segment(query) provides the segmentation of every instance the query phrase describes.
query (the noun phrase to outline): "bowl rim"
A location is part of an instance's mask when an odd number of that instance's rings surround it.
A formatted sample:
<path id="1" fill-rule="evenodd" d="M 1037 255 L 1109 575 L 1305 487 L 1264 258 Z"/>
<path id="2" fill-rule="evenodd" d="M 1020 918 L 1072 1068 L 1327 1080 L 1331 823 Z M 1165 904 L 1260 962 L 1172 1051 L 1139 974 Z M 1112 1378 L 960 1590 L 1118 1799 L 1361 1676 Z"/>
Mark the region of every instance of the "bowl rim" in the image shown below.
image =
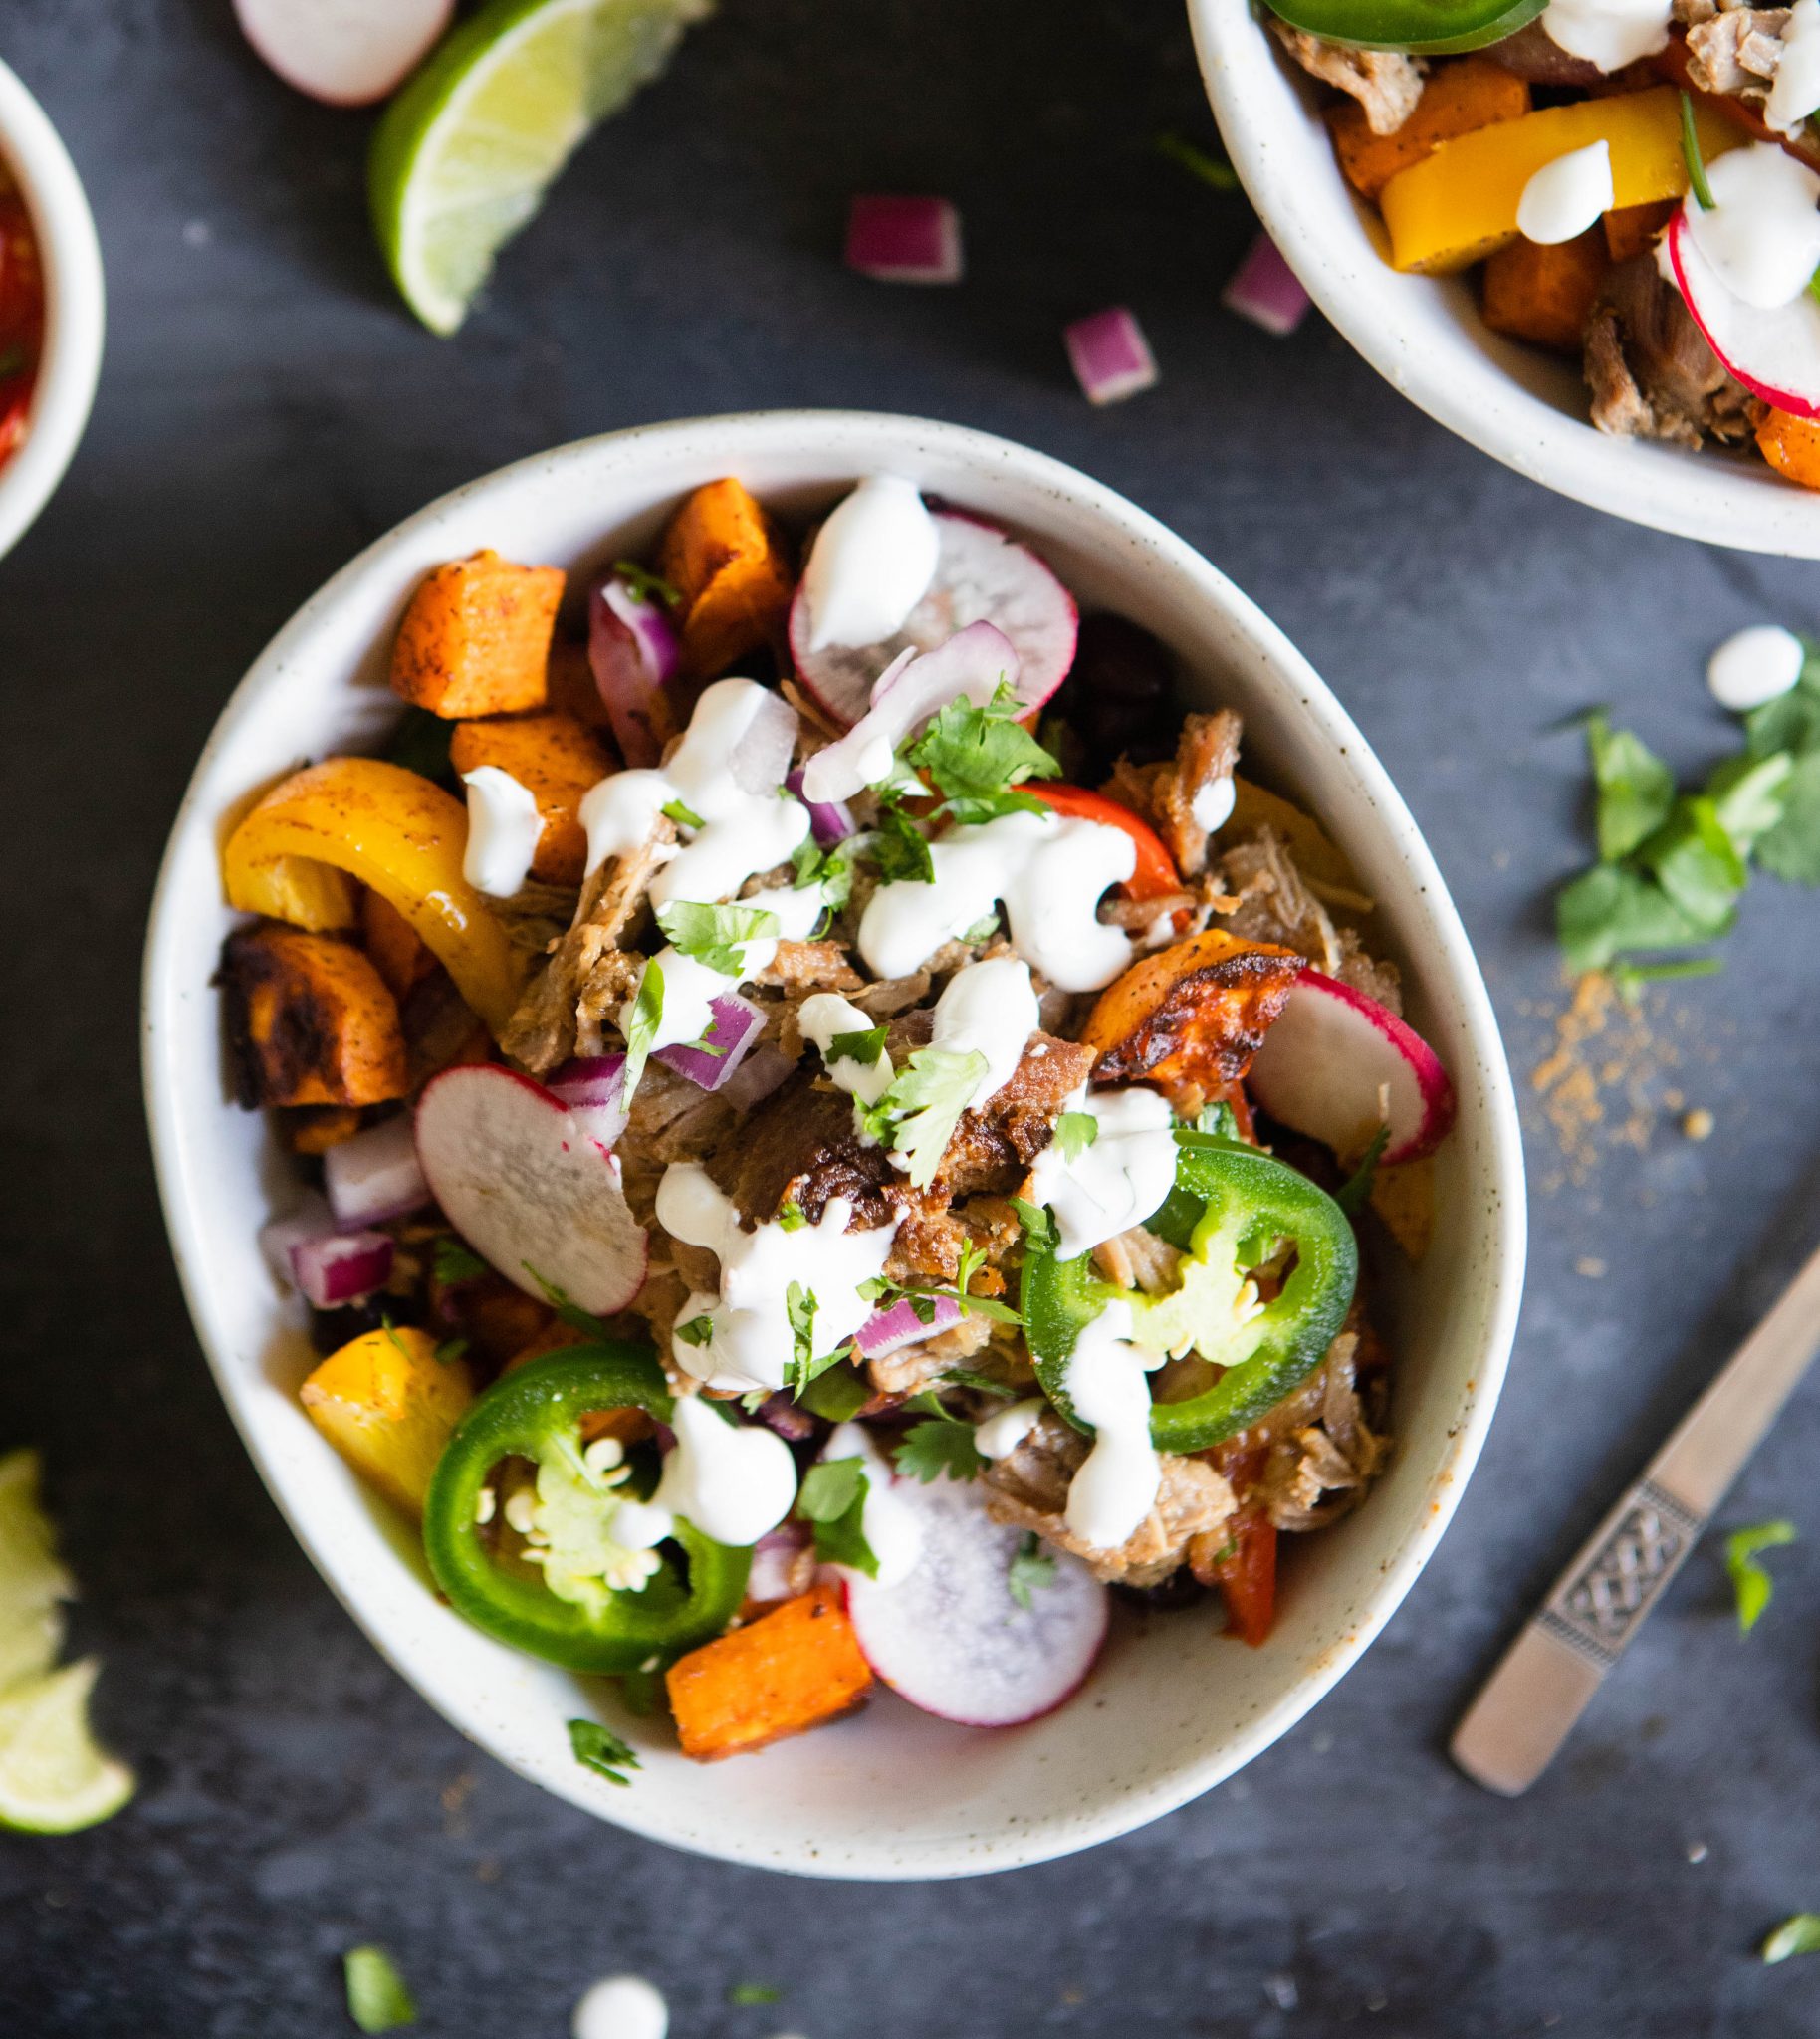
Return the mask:
<path id="1" fill-rule="evenodd" d="M 310 597 L 256 659 L 223 708 L 186 788 L 159 870 L 148 923 L 142 978 L 141 1052 L 146 1106 L 161 1206 L 186 1302 L 219 1391 L 266 1487 L 322 1577 L 385 1660 L 461 1732 L 529 1780 L 639 1835 L 737 1863 L 822 1877 L 890 1882 L 978 1874 L 1034 1864 L 1122 1835 L 1190 1801 L 1253 1758 L 1287 1731 L 1352 1666 L 1402 1602 L 1450 1523 L 1488 1431 L 1514 1337 L 1526 1253 L 1526 1206 L 1521 1138 L 1513 1089 L 1488 995 L 1451 897 L 1413 817 L 1345 710 L 1279 628 L 1190 545 L 1113 490 L 1051 457 L 980 430 L 898 414 L 828 410 L 772 410 L 676 420 L 593 436 L 518 461 L 444 495 L 375 540 Z M 212 1321 L 204 1240 L 189 1228 L 171 1062 L 185 986 L 175 980 L 175 932 L 185 906 L 172 877 L 180 849 L 198 828 L 213 834 L 223 792 L 211 785 L 215 763 L 325 615 L 456 506 L 534 474 L 598 458 L 605 450 L 684 442 L 707 431 L 728 473 L 771 450 L 825 451 L 846 466 L 916 448 L 967 462 L 987 485 L 995 470 L 1070 501 L 1103 525 L 1106 545 L 1123 539 L 1155 550 L 1234 625 L 1251 657 L 1281 662 L 1320 747 L 1338 749 L 1427 897 L 1443 951 L 1436 967 L 1457 996 L 1487 1097 L 1487 1162 L 1497 1207 L 1482 1348 L 1443 1459 L 1430 1475 L 1430 1507 L 1379 1572 L 1349 1633 L 1294 1676 L 1282 1695 L 1217 1749 L 1182 1761 L 1148 1786 L 1131 1788 L 1095 1816 L 1037 1815 L 984 1844 L 929 1845 L 911 1862 L 887 1836 L 832 1863 L 809 1849 L 790 1858 L 741 1834 L 680 1837 L 623 1792 L 609 1810 L 566 1773 L 503 1752 L 458 1690 L 429 1686 L 361 1607 L 359 1586 L 324 1551 L 277 1456 L 262 1447 L 228 1343 Z"/>
<path id="2" fill-rule="evenodd" d="M 0 160 L 14 175 L 31 218 L 44 270 L 47 333 L 25 440 L 0 471 L 0 556 L 4 556 L 32 524 L 61 481 L 87 425 L 99 378 L 105 336 L 105 285 L 99 239 L 86 194 L 69 152 L 41 106 L 14 72 L 0 60 Z"/>
<path id="3" fill-rule="evenodd" d="M 1721 453 L 1605 435 L 1527 386 L 1497 356 L 1519 347 L 1472 322 L 1477 348 L 1412 345 L 1413 316 L 1443 288 L 1464 288 L 1456 279 L 1400 275 L 1378 253 L 1324 133 L 1312 167 L 1301 135 L 1273 123 L 1258 89 L 1260 63 L 1280 76 L 1287 63 L 1251 0 L 1186 0 L 1202 76 L 1228 154 L 1260 221 L 1319 310 L 1350 345 L 1395 388 L 1448 429 L 1528 479 L 1595 510 L 1672 535 L 1766 554 L 1820 559 L 1820 495 Z"/>

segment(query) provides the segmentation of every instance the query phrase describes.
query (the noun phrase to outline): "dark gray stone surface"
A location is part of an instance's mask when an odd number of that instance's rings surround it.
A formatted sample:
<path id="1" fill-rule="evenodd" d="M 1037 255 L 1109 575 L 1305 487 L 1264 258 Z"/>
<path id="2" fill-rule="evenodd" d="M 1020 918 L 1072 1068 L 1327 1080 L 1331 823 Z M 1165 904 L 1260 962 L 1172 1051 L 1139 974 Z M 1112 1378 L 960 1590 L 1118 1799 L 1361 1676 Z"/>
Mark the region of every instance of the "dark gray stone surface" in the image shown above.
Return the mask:
<path id="1" fill-rule="evenodd" d="M 30 2039 L 339 2033 L 339 1951 L 376 1937 L 400 1956 L 431 2032 L 559 2035 L 583 1984 L 615 1967 L 650 1973 L 672 1996 L 677 2039 L 1007 2039 L 1021 2033 L 1490 2039 L 1535 2031 L 1737 2039 L 1820 2032 L 1813 1963 L 1760 1968 L 1751 1946 L 1786 1912 L 1820 1904 L 1815 1618 L 1820 1603 L 1819 1411 L 1803 1395 L 1751 1469 L 1724 1518 L 1794 1515 L 1810 1541 L 1779 1556 L 1776 1605 L 1744 1642 L 1711 1552 L 1697 1557 L 1554 1772 L 1520 1804 L 1483 1796 L 1444 1760 L 1445 1732 L 1503 1632 L 1811 1242 L 1820 1145 L 1819 901 L 1759 883 L 1718 980 L 1652 996 L 1649 1025 L 1680 1057 L 1652 1079 L 1717 1116 L 1701 1146 L 1665 1111 L 1629 1145 L 1608 1120 L 1577 1183 L 1526 1088 L 1561 1000 L 1543 902 L 1585 852 L 1580 749 L 1559 718 L 1603 698 L 1690 769 L 1729 741 L 1699 683 L 1706 649 L 1746 620 L 1816 621 L 1815 572 L 1634 531 L 1547 496 L 1453 440 L 1383 386 L 1319 322 L 1274 342 L 1217 307 L 1249 218 L 1152 156 L 1154 129 L 1210 130 L 1178 0 L 730 0 L 661 85 L 586 150 L 457 343 L 422 335 L 391 300 L 362 219 L 363 121 L 292 97 L 240 47 L 223 0 L 5 0 L 0 51 L 42 96 L 88 178 L 111 270 L 111 347 L 95 423 L 62 495 L 0 572 L 6 995 L 0 1025 L 0 1446 L 36 1441 L 86 1595 L 77 1632 L 107 1659 L 100 1712 L 145 1788 L 114 1825 L 62 1843 L 0 1838 L 0 2033 Z M 450 485 L 571 436 L 675 414 L 796 403 L 888 407 L 985 425 L 1069 459 L 1136 498 L 1202 548 L 1285 625 L 1354 710 L 1427 827 L 1483 959 L 1527 1104 L 1535 1198 L 1530 1298 L 1502 1412 L 1453 1534 L 1369 1658 L 1300 1728 L 1224 1790 L 1116 1846 L 983 1884 L 892 1890 L 818 1886 L 696 1862 L 621 1836 L 544 1797 L 468 1747 L 379 1662 L 304 1561 L 241 1454 L 197 1353 L 167 1258 L 141 1126 L 133 1013 L 141 927 L 162 835 L 212 716 L 268 635 L 354 549 Z M 848 192 L 944 189 L 965 208 L 971 276 L 955 293 L 870 287 L 835 259 Z M 1066 378 L 1057 326 L 1112 299 L 1140 310 L 1165 372 L 1154 393 L 1095 414 Z M 727 1987 L 751 1979 L 785 1988 L 777 2009 L 730 2009 Z"/>

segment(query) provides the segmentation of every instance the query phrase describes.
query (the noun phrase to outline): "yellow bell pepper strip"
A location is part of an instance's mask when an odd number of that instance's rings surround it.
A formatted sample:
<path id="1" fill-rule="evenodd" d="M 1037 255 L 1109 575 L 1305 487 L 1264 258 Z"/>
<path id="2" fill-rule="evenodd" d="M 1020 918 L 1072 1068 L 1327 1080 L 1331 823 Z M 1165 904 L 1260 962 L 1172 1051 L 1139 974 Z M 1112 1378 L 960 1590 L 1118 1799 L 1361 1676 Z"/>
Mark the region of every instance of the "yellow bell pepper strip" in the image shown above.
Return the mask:
<path id="1" fill-rule="evenodd" d="M 1682 196 L 1688 188 L 1680 95 L 1666 86 L 1638 92 L 1541 110 L 1442 142 L 1428 157 L 1389 179 L 1378 199 L 1391 242 L 1393 267 L 1401 271 L 1448 274 L 1479 261 L 1517 236 L 1517 206 L 1529 178 L 1549 161 L 1604 138 L 1609 144 L 1616 209 Z M 1707 109 L 1698 108 L 1695 118 L 1702 154 L 1707 160 L 1740 144 L 1737 131 Z"/>
<path id="2" fill-rule="evenodd" d="M 416 774 L 376 759 L 349 757 L 329 760 L 291 775 L 260 799 L 226 841 L 223 873 L 229 902 L 238 909 L 284 920 L 297 902 L 299 863 L 332 866 L 370 887 L 400 914 L 447 970 L 465 1001 L 497 1037 L 518 1002 L 526 970 L 489 903 L 462 875 L 468 820 L 459 800 Z"/>
<path id="3" fill-rule="evenodd" d="M 350 1466 L 410 1513 L 420 1513 L 438 1461 L 474 1397 L 466 1366 L 458 1359 L 437 1360 L 435 1339 L 419 1328 L 397 1327 L 365 1332 L 323 1360 L 303 1384 L 300 1398 L 310 1419 Z"/>

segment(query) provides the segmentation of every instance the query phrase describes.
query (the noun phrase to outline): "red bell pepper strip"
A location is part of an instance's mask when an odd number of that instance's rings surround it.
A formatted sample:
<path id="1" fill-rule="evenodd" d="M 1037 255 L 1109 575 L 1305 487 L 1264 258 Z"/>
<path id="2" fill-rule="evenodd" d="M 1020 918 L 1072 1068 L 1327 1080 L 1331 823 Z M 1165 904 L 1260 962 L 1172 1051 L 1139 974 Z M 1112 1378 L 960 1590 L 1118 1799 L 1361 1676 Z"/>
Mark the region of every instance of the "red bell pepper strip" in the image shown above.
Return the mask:
<path id="1" fill-rule="evenodd" d="M 1230 1633 L 1253 1647 L 1263 1644 L 1273 1624 L 1274 1612 L 1277 1530 L 1260 1509 L 1246 1509 L 1233 1520 L 1229 1552 L 1217 1560 L 1213 1569 L 1225 1603 Z"/>

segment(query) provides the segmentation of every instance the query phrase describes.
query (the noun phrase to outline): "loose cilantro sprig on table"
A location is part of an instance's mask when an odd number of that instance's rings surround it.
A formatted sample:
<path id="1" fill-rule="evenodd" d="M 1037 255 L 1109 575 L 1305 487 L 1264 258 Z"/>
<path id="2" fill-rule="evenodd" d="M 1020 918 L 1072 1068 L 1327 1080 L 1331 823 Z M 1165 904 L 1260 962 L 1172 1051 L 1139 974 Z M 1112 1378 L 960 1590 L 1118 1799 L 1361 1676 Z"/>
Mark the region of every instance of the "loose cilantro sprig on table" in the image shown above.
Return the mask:
<path id="1" fill-rule="evenodd" d="M 359 2031 L 372 2036 L 415 2023 L 416 2005 L 397 1967 L 383 1949 L 371 1944 L 350 1948 L 343 1956 L 343 1974 L 348 2014 Z"/>
<path id="2" fill-rule="evenodd" d="M 1725 1564 L 1735 1592 L 1737 1622 L 1741 1633 L 1748 1633 L 1769 1605 L 1773 1594 L 1773 1579 L 1767 1570 L 1756 1560 L 1759 1552 L 1795 1543 L 1798 1534 L 1793 1524 L 1783 1518 L 1739 1528 L 1726 1536 L 1724 1547 Z"/>
<path id="3" fill-rule="evenodd" d="M 817 1463 L 803 1475 L 796 1501 L 796 1513 L 811 1524 L 816 1555 L 822 1562 L 846 1565 L 875 1579 L 879 1563 L 863 1533 L 863 1512 L 869 1481 L 863 1462 L 857 1456 Z"/>
<path id="4" fill-rule="evenodd" d="M 576 1762 L 619 1786 L 628 1787 L 633 1780 L 623 1772 L 642 1767 L 638 1755 L 626 1742 L 599 1722 L 576 1717 L 567 1722 L 571 1748 Z"/>

